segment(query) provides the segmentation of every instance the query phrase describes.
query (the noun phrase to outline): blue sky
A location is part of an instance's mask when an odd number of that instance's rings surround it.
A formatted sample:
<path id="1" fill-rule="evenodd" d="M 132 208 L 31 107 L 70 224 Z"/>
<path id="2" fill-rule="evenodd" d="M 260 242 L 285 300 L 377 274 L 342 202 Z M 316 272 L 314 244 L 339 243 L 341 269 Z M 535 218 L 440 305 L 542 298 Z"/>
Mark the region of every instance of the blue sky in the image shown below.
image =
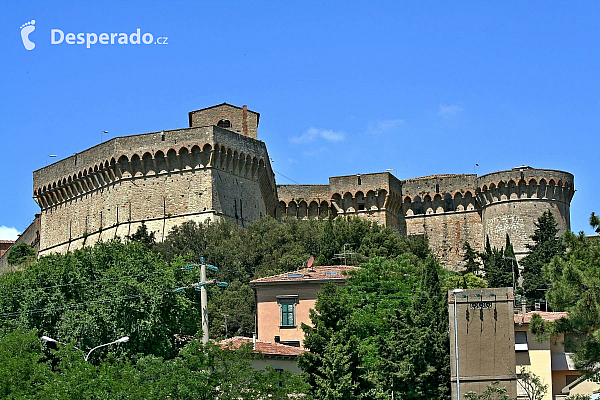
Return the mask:
<path id="1" fill-rule="evenodd" d="M 2 2 L 0 16 L 1 74 L 0 120 L 3 128 L 0 164 L 0 240 L 26 228 L 39 208 L 32 199 L 32 172 L 55 160 L 46 156 L 67 157 L 94 145 L 104 138 L 186 127 L 188 111 L 226 102 L 261 112 L 259 139 L 266 142 L 278 183 L 325 183 L 330 176 L 384 171 L 392 167 L 400 179 L 442 173 L 487 173 L 523 165 L 573 172 L 577 191 L 571 205 L 572 230 L 592 233 L 587 221 L 592 211 L 599 212 L 600 186 L 596 186 L 599 153 L 598 118 L 600 110 L 599 2 L 526 2 L 230 1 L 206 1 L 83 2 L 53 1 Z M 86 45 L 51 44 L 51 28 L 70 33 L 134 32 L 139 29 L 156 37 L 168 37 L 167 45 Z M 21 41 L 21 25 L 35 19 L 35 30 L 29 35 L 36 48 L 28 52 Z"/>

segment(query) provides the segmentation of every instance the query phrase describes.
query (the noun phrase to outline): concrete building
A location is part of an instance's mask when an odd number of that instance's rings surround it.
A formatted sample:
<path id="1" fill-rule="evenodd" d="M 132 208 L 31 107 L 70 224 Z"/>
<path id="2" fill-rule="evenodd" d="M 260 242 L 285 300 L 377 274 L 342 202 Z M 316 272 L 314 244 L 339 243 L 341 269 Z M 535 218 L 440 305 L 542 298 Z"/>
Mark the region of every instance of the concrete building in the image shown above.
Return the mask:
<path id="1" fill-rule="evenodd" d="M 304 334 L 301 328 L 302 323 L 312 326 L 309 314 L 310 310 L 314 309 L 318 293 L 325 282 L 332 282 L 339 284 L 345 284 L 348 272 L 359 268 L 350 266 L 313 266 L 315 267 L 301 269 L 296 271 L 258 279 L 251 281 L 250 285 L 254 289 L 256 298 L 257 328 L 257 336 L 259 340 L 301 347 L 304 339 Z"/>
<path id="2" fill-rule="evenodd" d="M 532 314 L 537 313 L 546 321 L 553 321 L 568 316 L 563 312 L 547 312 L 535 311 L 515 314 L 513 306 L 514 300 L 512 288 L 465 289 L 462 293 L 448 293 L 449 304 L 452 399 L 457 399 L 456 343 L 458 343 L 461 399 L 469 390 L 481 394 L 490 383 L 500 380 L 500 385 L 505 387 L 512 398 L 527 399 L 527 393 L 519 379 L 520 371 L 526 370 L 540 377 L 542 383 L 548 385 L 548 391 L 542 400 L 563 400 L 570 394 L 585 394 L 590 395 L 600 388 L 599 384 L 583 379 L 575 367 L 569 352 L 565 348 L 563 335 L 552 337 L 541 342 L 536 341 L 529 329 Z M 456 299 L 456 326 L 454 322 L 454 303 Z M 454 340 L 457 332 L 458 342 Z"/>
<path id="3" fill-rule="evenodd" d="M 451 377 L 452 399 L 457 400 L 457 384 L 460 383 L 461 400 L 463 394 L 472 391 L 481 394 L 489 384 L 495 381 L 499 381 L 501 386 L 506 387 L 509 396 L 513 398 L 517 396 L 515 368 L 515 355 L 514 312 L 513 308 L 514 298 L 512 288 L 487 288 L 466 290 L 464 292 L 455 294 L 449 291 L 448 296 L 450 331 Z M 458 359 L 459 379 L 457 380 L 456 346 L 458 346 L 459 355 Z M 457 342 L 454 337 L 459 337 Z M 455 325 L 455 314 L 457 322 Z"/>

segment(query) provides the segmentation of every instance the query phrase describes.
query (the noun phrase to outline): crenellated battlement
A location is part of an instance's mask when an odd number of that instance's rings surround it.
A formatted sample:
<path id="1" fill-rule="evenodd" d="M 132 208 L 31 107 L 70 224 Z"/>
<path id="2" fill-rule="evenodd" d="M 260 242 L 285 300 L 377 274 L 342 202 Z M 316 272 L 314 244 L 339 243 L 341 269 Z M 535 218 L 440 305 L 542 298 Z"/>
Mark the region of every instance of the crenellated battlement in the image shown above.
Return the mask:
<path id="1" fill-rule="evenodd" d="M 567 203 L 569 204 L 574 194 L 573 175 L 563 171 L 534 169 L 530 167 L 519 167 L 511 170 L 496 172 L 479 177 L 476 182 L 476 194 L 478 202 L 484 207 L 496 202 L 516 200 L 535 199 L 546 200 Z"/>

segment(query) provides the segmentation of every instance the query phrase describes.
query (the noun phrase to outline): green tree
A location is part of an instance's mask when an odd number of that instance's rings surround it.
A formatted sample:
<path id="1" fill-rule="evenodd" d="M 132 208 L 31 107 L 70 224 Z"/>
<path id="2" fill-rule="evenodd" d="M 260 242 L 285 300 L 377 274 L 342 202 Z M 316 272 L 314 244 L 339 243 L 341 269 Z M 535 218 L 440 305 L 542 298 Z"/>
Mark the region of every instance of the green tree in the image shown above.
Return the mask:
<path id="1" fill-rule="evenodd" d="M 345 286 L 326 285 L 318 297 L 316 311 L 311 314 L 313 327 L 303 326 L 305 333 L 305 345 L 312 351 L 302 355 L 298 361 L 315 398 L 335 398 L 344 396 L 354 398 L 389 398 L 392 390 L 398 398 L 426 399 L 431 398 L 443 399 L 449 397 L 449 355 L 447 331 L 447 306 L 439 278 L 439 266 L 430 256 L 423 259 L 408 252 L 392 260 L 374 258 L 359 270 L 352 273 Z M 340 362 L 347 362 L 351 368 L 343 369 Z"/>
<path id="2" fill-rule="evenodd" d="M 464 398 L 468 400 L 510 400 L 510 398 L 505 387 L 499 387 L 500 381 L 495 381 L 488 385 L 485 390 L 481 395 L 477 395 L 475 392 L 471 391 L 464 394 Z"/>
<path id="3" fill-rule="evenodd" d="M 556 335 L 564 333 L 569 334 L 567 338 L 577 338 L 577 340 L 567 340 L 569 345 L 575 350 L 574 357 L 578 369 L 586 372 L 587 376 L 596 379 L 600 376 L 600 304 L 599 300 L 600 276 L 600 240 L 596 237 L 586 237 L 582 232 L 579 236 L 568 232 L 564 236 L 564 242 L 569 249 L 567 253 L 553 258 L 543 269 L 544 278 L 549 281 L 551 288 L 547 294 L 548 303 L 555 311 L 568 311 L 568 318 L 558 320 L 552 323 L 540 323 L 536 330 L 536 335 Z"/>
<path id="4" fill-rule="evenodd" d="M 445 291 L 458 288 L 465 289 L 484 288 L 488 287 L 486 281 L 482 278 L 478 276 L 471 273 L 466 274 L 448 273 L 445 279 L 444 287 Z"/>
<path id="5" fill-rule="evenodd" d="M 45 362 L 45 357 L 42 351 L 42 346 L 38 338 L 36 330 L 21 329 L 11 331 L 5 331 L 0 333 L 0 397 L 5 399 L 10 398 L 34 398 L 39 390 L 45 383 L 51 373 L 51 369 L 49 364 Z"/>
<path id="6" fill-rule="evenodd" d="M 498 249 L 490 247 L 489 236 L 486 240 L 486 244 L 484 252 L 480 254 L 484 265 L 483 269 L 485 273 L 485 279 L 490 287 L 513 287 L 513 282 L 517 283 L 519 276 L 519 269 L 517 268 L 514 251 L 509 237 L 507 234 L 504 248 Z"/>
<path id="7" fill-rule="evenodd" d="M 182 284 L 176 280 L 175 273 L 180 269 L 168 265 L 159 255 L 149 251 L 145 245 L 139 242 L 122 243 L 114 240 L 65 254 L 43 257 L 17 274 L 7 274 L 0 276 L 0 288 L 9 290 L 0 292 L 0 318 L 14 324 L 19 321 L 29 328 L 37 328 L 43 334 L 65 342 L 74 341 L 78 348 L 88 349 L 126 335 L 132 337 L 129 343 L 115 347 L 114 352 L 130 354 L 140 353 L 173 356 L 177 350 L 174 340 L 174 333 L 194 334 L 197 330 L 197 322 L 189 322 L 190 314 L 199 320 L 197 316 L 189 312 L 193 303 L 185 296 L 171 291 Z M 108 349 L 101 349 L 93 355 L 94 360 L 107 353 Z M 13 297 L 19 300 L 17 305 Z"/>
<path id="8" fill-rule="evenodd" d="M 535 224 L 536 228 L 531 238 L 534 243 L 526 245 L 530 253 L 520 261 L 523 269 L 523 294 L 529 299 L 534 299 L 539 300 L 544 299 L 545 295 L 544 291 L 548 288 L 548 282 L 542 273 L 542 268 L 552 260 L 555 256 L 559 256 L 565 254 L 565 246 L 561 239 L 557 237 L 558 231 L 558 225 L 550 211 L 545 211 L 539 218 Z"/>
<path id="9" fill-rule="evenodd" d="M 8 264 L 12 266 L 21 264 L 26 262 L 30 262 L 34 260 L 36 255 L 35 251 L 32 247 L 25 243 L 20 243 L 10 247 L 8 251 L 7 258 Z"/>
<path id="10" fill-rule="evenodd" d="M 463 261 L 465 262 L 464 269 L 462 272 L 464 274 L 472 274 L 477 275 L 481 268 L 481 263 L 477 260 L 479 257 L 477 253 L 471 246 L 469 242 L 465 241 L 463 247 L 464 252 Z"/>

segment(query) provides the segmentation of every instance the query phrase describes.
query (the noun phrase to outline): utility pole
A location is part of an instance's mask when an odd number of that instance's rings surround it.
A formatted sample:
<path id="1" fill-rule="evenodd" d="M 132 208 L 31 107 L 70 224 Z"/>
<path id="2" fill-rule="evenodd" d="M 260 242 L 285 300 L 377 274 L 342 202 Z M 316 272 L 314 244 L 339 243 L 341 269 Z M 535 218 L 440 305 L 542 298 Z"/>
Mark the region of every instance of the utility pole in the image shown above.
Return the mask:
<path id="1" fill-rule="evenodd" d="M 207 305 L 206 277 L 206 265 L 203 258 L 201 258 L 201 279 L 200 283 L 201 297 L 201 312 L 202 326 L 203 336 L 202 340 L 203 344 L 207 343 L 209 339 L 208 314 Z"/>
<path id="2" fill-rule="evenodd" d="M 207 343 L 209 339 L 208 314 L 208 304 L 206 286 L 209 284 L 215 284 L 220 287 L 227 287 L 229 283 L 217 281 L 213 279 L 209 281 L 206 280 L 206 269 L 213 271 L 218 271 L 218 267 L 205 263 L 205 257 L 200 257 L 200 264 L 189 264 L 182 268 L 182 270 L 189 271 L 195 268 L 200 267 L 201 274 L 199 283 L 190 285 L 189 287 L 194 287 L 196 291 L 201 291 L 201 324 L 203 333 L 202 340 L 203 344 Z M 173 292 L 179 292 L 185 290 L 187 287 L 180 287 L 173 290 Z"/>

